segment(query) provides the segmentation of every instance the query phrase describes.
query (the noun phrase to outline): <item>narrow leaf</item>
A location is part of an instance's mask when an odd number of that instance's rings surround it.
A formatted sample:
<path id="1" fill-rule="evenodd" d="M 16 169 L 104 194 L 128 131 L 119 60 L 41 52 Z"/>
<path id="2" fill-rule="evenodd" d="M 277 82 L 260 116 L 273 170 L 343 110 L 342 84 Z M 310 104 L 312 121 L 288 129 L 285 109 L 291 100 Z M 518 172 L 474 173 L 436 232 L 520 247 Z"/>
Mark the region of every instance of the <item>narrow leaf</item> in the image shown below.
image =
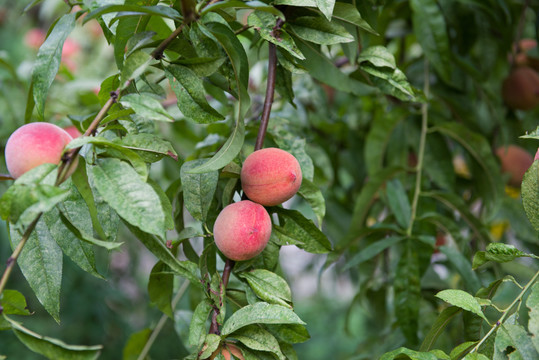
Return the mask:
<path id="1" fill-rule="evenodd" d="M 529 169 L 528 169 L 523 178 L 521 191 L 522 193 L 522 200 L 525 211 L 528 218 L 537 232 L 539 232 L 539 201 L 536 199 L 539 199 L 539 161 L 535 161 Z"/>
<path id="2" fill-rule="evenodd" d="M 265 324 L 295 324 L 306 325 L 291 309 L 278 305 L 274 305 L 262 302 L 259 302 L 252 305 L 248 305 L 240 309 L 231 315 L 224 324 L 221 333 L 223 335 L 228 335 L 245 326 L 258 323 Z"/>
<path id="3" fill-rule="evenodd" d="M 43 119 L 45 103 L 49 89 L 59 69 L 61 58 L 63 45 L 67 37 L 75 27 L 76 13 L 71 13 L 62 16 L 57 22 L 53 24 L 53 28 L 50 32 L 47 38 L 40 48 L 32 72 L 32 83 L 33 95 L 38 115 Z"/>
<path id="4" fill-rule="evenodd" d="M 237 274 L 242 278 L 246 279 L 252 289 L 258 297 L 267 302 L 289 307 L 292 307 L 287 303 L 292 302 L 291 291 L 285 279 L 270 271 L 262 269 L 257 269 L 250 271 Z"/>
<path id="5" fill-rule="evenodd" d="M 164 109 L 159 100 L 144 94 L 129 94 L 121 97 L 120 102 L 124 107 L 133 109 L 137 114 L 148 119 L 159 121 L 164 121 L 169 122 L 173 121 L 172 116 Z"/>
<path id="6" fill-rule="evenodd" d="M 464 310 L 469 311 L 481 317 L 486 321 L 487 320 L 481 309 L 481 306 L 476 298 L 464 291 L 460 290 L 448 289 L 449 290 L 444 290 L 437 293 L 435 296 L 447 302 Z"/>
<path id="7" fill-rule="evenodd" d="M 180 171 L 180 175 L 182 183 L 186 208 L 193 217 L 200 221 L 205 222 L 213 197 L 217 187 L 217 183 L 219 179 L 219 175 L 217 171 L 211 171 L 203 173 L 192 174 L 190 171 L 195 168 L 199 168 L 204 165 L 205 160 L 200 159 L 198 160 L 190 161 L 183 164 Z"/>
<path id="8" fill-rule="evenodd" d="M 277 356 L 281 360 L 285 360 L 286 358 L 283 353 L 282 353 L 277 340 L 271 333 L 258 326 L 254 325 L 250 325 L 240 329 L 236 331 L 232 334 L 230 336 L 238 340 L 243 344 L 249 348 L 254 350 L 271 352 Z"/>
<path id="9" fill-rule="evenodd" d="M 131 224 L 146 232 L 160 236 L 163 236 L 165 229 L 165 219 L 159 198 L 151 186 L 141 180 L 133 168 L 126 163 L 114 158 L 106 158 L 97 160 L 96 165 L 91 167 L 91 171 L 98 191 L 109 205 L 124 219 Z"/>

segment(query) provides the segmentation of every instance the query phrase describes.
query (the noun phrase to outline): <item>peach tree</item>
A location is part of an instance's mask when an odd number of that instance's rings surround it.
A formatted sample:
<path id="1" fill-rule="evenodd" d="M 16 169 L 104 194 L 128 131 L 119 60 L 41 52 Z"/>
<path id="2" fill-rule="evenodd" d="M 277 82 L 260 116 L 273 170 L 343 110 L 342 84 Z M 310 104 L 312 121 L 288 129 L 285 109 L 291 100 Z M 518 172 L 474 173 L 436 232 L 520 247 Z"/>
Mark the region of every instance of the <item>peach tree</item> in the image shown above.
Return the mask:
<path id="1" fill-rule="evenodd" d="M 166 357 L 193 359 L 296 359 L 300 358 L 409 359 L 539 359 L 539 288 L 538 284 L 539 162 L 533 159 L 539 135 L 535 77 L 539 68 L 538 46 L 524 46 L 523 40 L 536 36 L 537 0 L 442 1 L 314 0 L 128 0 L 34 1 L 4 9 L 0 22 L 13 25 L 35 16 L 48 26 L 47 32 L 27 33 L 26 46 L 35 49 L 31 63 L 21 62 L 12 42 L 0 53 L 3 124 L 0 134 L 8 168 L 25 168 L 24 174 L 3 174 L 0 215 L 7 225 L 9 255 L 2 253 L 0 289 L 0 339 L 17 339 L 31 352 L 53 359 L 119 358 L 118 349 L 85 341 L 75 346 L 33 329 L 32 318 L 44 310 L 60 324 L 60 298 L 76 299 L 77 293 L 62 294 L 68 261 L 103 283 L 109 268 L 121 267 L 119 255 L 126 248 L 149 254 L 152 263 L 145 276 L 147 302 L 160 313 L 157 323 L 144 323 L 122 345 L 123 359 L 163 358 L 154 344 L 165 335 L 178 350 Z M 312 255 L 311 265 L 320 278 L 328 272 L 353 291 L 317 338 L 309 340 L 314 329 L 299 313 L 281 255 L 290 246 Z M 66 145 L 58 162 L 48 160 L 28 170 L 24 162 L 39 155 L 41 140 L 24 140 L 8 147 L 7 137 L 23 124 L 36 121 L 75 127 L 81 134 Z M 519 145 L 524 155 L 506 161 L 500 148 Z M 504 82 L 510 73 L 523 68 L 535 75 Z M 307 352 L 301 343 L 321 341 L 319 353 Z M 162 330 L 170 319 L 174 324 L 174 337 Z M 336 334 L 350 337 L 345 349 L 341 340 L 330 342 Z M 0 360 L 6 353 L 0 340 Z"/>

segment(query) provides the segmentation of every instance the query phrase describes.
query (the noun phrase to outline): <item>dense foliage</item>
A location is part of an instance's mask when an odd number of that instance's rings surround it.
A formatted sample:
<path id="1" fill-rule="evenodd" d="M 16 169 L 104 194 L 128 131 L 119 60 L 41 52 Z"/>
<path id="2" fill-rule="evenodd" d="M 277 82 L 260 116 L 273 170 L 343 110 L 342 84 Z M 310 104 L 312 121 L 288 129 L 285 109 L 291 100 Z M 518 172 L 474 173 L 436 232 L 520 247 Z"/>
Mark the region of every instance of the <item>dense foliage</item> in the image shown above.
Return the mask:
<path id="1" fill-rule="evenodd" d="M 522 47 L 522 40 L 537 38 L 538 0 L 342 0 L 166 0 L 0 1 L 0 143 L 3 149 L 10 134 L 23 124 L 36 121 L 75 126 L 84 135 L 70 142 L 60 164 L 43 164 L 15 180 L 4 174 L 0 183 L 1 249 L 0 313 L 0 358 L 100 359 L 228 359 L 225 355 L 248 359 L 539 359 L 539 237 L 539 162 L 532 160 L 539 144 L 538 105 L 512 105 L 505 93 L 518 94 L 518 87 L 501 90 L 514 66 L 538 67 L 538 46 Z M 269 243 L 261 254 L 249 261 L 230 261 L 216 248 L 212 226 L 222 209 L 243 197 L 240 169 L 247 156 L 260 146 L 285 149 L 298 159 L 304 179 L 297 195 L 282 205 L 266 206 L 273 223 Z M 508 145 L 518 145 L 526 156 L 503 161 Z"/>

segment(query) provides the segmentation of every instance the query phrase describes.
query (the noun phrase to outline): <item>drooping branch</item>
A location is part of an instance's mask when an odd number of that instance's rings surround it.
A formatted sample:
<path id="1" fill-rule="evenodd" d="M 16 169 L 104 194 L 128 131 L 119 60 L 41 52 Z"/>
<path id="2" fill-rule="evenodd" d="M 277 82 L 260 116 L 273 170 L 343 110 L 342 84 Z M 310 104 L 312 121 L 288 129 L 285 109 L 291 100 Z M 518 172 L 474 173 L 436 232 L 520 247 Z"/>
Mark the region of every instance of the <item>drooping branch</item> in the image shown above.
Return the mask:
<path id="1" fill-rule="evenodd" d="M 38 222 L 43 213 L 39 213 L 25 231 L 21 240 L 17 247 L 7 261 L 6 268 L 3 273 L 0 282 L 0 296 L 4 290 L 13 268 L 23 248 Z M 63 156 L 60 164 L 55 185 L 57 186 L 64 182 L 69 176 L 74 168 L 77 164 L 76 159 L 81 148 L 79 147 L 69 151 Z M 84 136 L 94 136 L 99 125 L 106 115 L 114 103 L 116 103 L 121 93 L 121 87 L 114 91 L 112 91 L 108 100 L 98 113 L 84 134 Z M 155 59 L 159 59 L 166 48 L 181 32 L 184 26 L 183 22 L 179 27 L 156 48 L 150 55 Z M 125 85 L 126 88 L 134 79 L 129 79 Z"/>

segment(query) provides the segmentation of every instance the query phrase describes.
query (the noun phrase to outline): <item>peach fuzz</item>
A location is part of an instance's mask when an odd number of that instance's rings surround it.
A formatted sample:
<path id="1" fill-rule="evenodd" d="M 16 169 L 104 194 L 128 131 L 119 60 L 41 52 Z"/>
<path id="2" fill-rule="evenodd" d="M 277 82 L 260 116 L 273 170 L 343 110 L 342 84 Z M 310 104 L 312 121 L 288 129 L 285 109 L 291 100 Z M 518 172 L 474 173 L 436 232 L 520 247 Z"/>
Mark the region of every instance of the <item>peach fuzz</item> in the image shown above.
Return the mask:
<path id="1" fill-rule="evenodd" d="M 27 124 L 22 126 L 12 133 L 7 142 L 5 149 L 5 155 L 7 167 L 11 176 L 16 179 L 26 172 L 40 165 L 47 163 L 58 164 L 60 160 L 65 147 L 73 138 L 63 129 L 53 124 L 42 122 L 36 122 Z"/>
<path id="2" fill-rule="evenodd" d="M 295 157 L 286 151 L 276 148 L 266 148 L 254 152 L 246 158 L 241 171 L 241 181 L 243 190 L 250 200 L 263 205 L 268 206 L 277 205 L 293 197 L 299 189 L 302 181 L 302 173 L 299 163 Z"/>
<path id="3" fill-rule="evenodd" d="M 240 261 L 251 259 L 261 253 L 264 249 L 270 237 L 272 225 L 270 217 L 268 213 L 263 206 L 248 200 L 244 200 L 239 202 L 228 205 L 219 214 L 215 222 L 213 230 L 216 245 L 223 254 L 231 260 Z"/>

